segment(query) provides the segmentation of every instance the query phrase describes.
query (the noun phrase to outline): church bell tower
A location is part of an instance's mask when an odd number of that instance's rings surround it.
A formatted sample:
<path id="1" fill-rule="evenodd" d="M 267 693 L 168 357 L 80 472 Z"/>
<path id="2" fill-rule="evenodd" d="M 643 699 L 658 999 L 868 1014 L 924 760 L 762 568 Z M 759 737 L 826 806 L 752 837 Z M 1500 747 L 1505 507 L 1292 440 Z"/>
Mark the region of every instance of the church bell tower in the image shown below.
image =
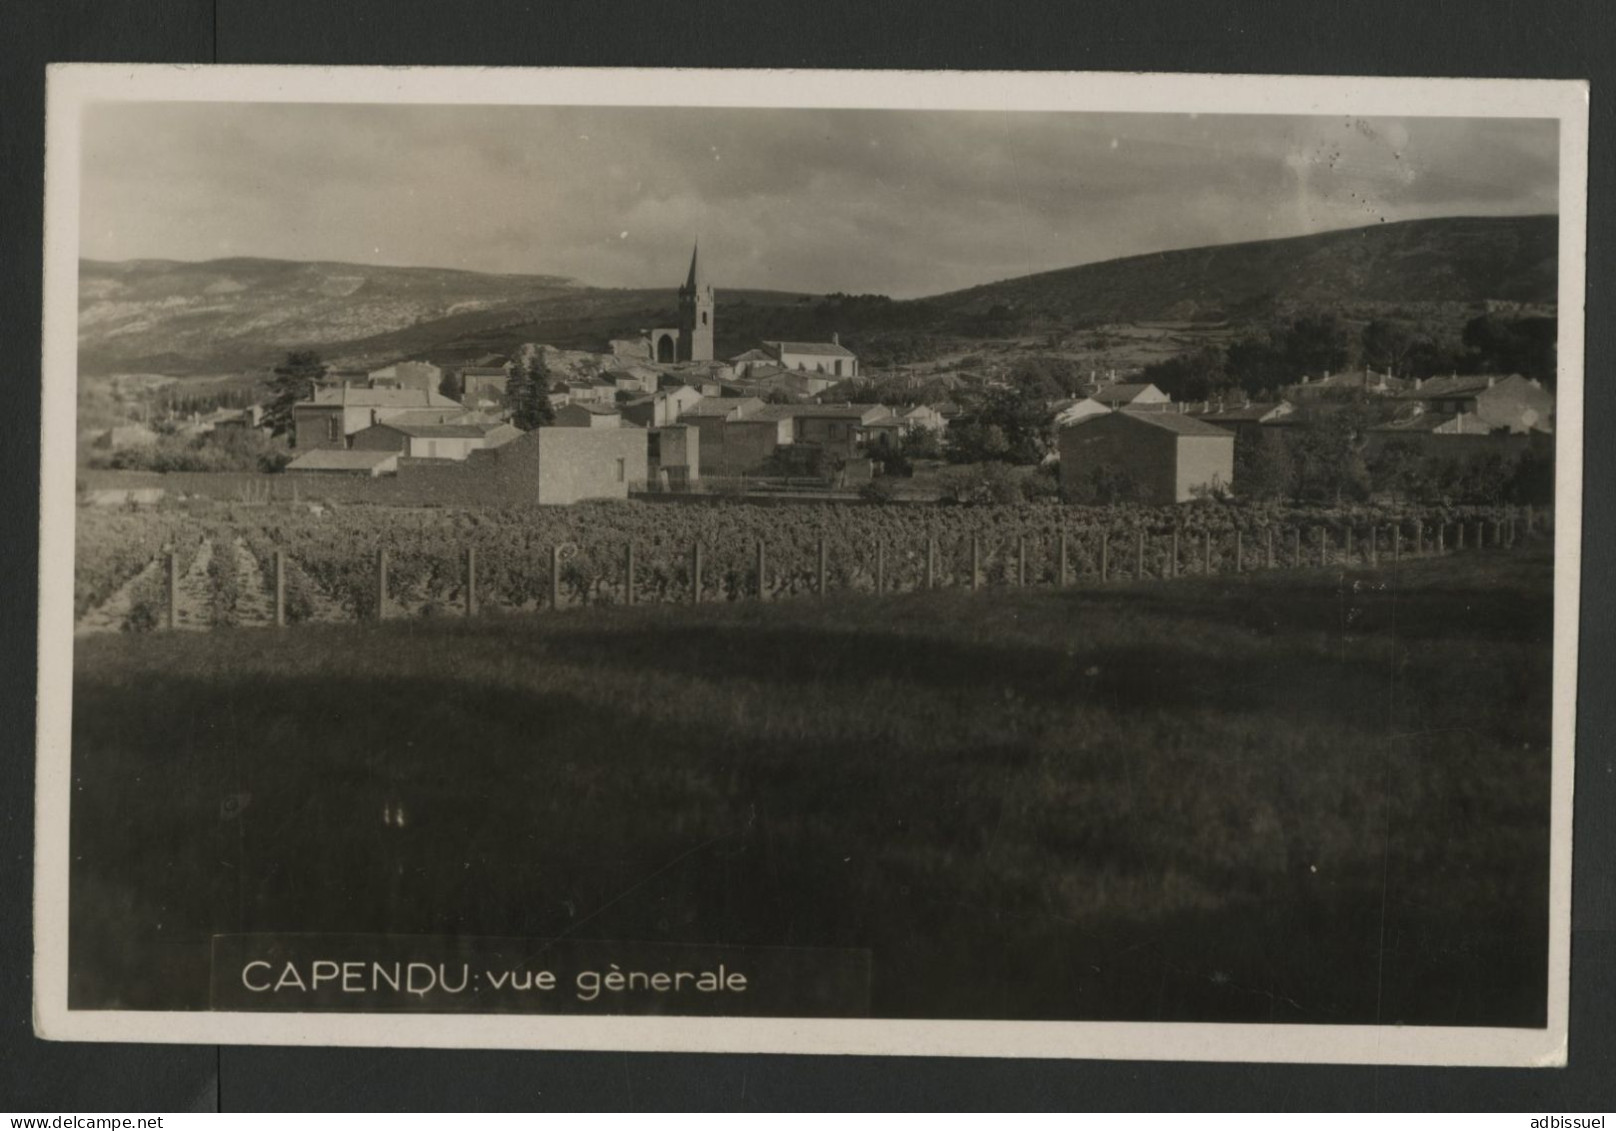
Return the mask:
<path id="1" fill-rule="evenodd" d="M 714 359 L 714 294 L 711 285 L 707 283 L 699 262 L 699 245 L 694 248 L 687 279 L 679 292 L 680 335 L 679 340 L 679 361 L 709 361 Z"/>

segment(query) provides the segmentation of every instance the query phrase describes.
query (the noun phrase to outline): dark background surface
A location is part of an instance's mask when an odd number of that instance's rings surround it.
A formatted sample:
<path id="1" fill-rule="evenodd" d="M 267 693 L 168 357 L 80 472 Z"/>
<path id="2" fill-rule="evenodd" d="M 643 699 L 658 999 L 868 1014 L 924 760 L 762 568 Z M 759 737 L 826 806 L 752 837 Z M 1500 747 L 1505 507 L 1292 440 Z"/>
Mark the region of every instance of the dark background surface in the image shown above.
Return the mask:
<path id="1" fill-rule="evenodd" d="M 1384 0 L 1335 5 L 1129 0 L 1089 4 L 850 3 L 690 2 L 669 10 L 646 0 L 567 3 L 353 0 L 340 8 L 315 0 L 148 0 L 126 3 L 0 1 L 0 166 L 6 173 L 0 267 L 0 353 L 10 370 L 7 411 L 0 413 L 0 498 L 7 527 L 0 557 L 0 725 L 0 1107 L 12 1111 L 519 1108 L 977 1108 L 984 1107 L 1604 1110 L 1616 1105 L 1616 755 L 1612 748 L 1612 615 L 1613 469 L 1611 343 L 1612 138 L 1604 96 L 1615 79 L 1616 10 L 1602 0 L 1474 0 L 1463 6 Z M 37 1042 L 30 1027 L 34 661 L 44 66 L 49 61 L 1098 70 L 1576 78 L 1591 79 L 1585 499 L 1570 1067 L 1557 1071 L 803 1057 L 95 1045 Z"/>

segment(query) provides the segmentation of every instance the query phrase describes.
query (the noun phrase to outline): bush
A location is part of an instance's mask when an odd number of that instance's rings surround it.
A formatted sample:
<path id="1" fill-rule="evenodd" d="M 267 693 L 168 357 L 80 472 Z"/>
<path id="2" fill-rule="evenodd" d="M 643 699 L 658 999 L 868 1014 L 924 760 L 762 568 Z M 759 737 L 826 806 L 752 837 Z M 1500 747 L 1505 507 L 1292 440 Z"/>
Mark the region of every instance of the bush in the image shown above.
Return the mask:
<path id="1" fill-rule="evenodd" d="M 1067 491 L 1067 501 L 1080 504 L 1106 506 L 1141 501 L 1144 496 L 1143 487 L 1132 474 L 1125 469 L 1107 465 L 1100 465 L 1077 477 Z"/>
<path id="2" fill-rule="evenodd" d="M 956 503 L 972 505 L 999 504 L 1019 502 L 1026 498 L 1023 484 L 1026 477 L 1009 464 L 994 461 L 977 464 L 960 465 L 946 469 L 940 477 L 945 498 Z"/>
<path id="3" fill-rule="evenodd" d="M 113 451 L 105 463 L 112 469 L 162 472 L 278 472 L 292 459 L 285 443 L 257 430 L 224 428 L 195 437 L 165 436 L 149 446 Z"/>
<path id="4" fill-rule="evenodd" d="M 883 477 L 878 477 L 863 485 L 858 493 L 861 500 L 872 503 L 888 503 L 896 501 L 898 494 L 896 486 L 890 479 Z"/>

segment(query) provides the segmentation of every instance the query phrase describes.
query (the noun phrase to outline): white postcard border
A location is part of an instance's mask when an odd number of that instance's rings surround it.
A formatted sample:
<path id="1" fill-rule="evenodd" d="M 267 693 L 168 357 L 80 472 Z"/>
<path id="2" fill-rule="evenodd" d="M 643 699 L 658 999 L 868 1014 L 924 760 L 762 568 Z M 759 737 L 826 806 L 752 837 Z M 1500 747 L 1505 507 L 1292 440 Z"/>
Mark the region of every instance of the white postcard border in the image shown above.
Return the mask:
<path id="1" fill-rule="evenodd" d="M 1163 1060 L 1546 1066 L 1565 1064 L 1569 993 L 1572 790 L 1580 571 L 1588 86 L 1583 81 L 997 72 L 603 70 L 70 64 L 50 68 L 47 95 L 35 890 L 34 1031 L 47 1039 L 184 1043 L 584 1049 Z M 77 319 L 81 112 L 97 101 L 202 101 L 689 106 L 1098 111 L 1152 113 L 1554 118 L 1560 120 L 1559 347 L 1548 1025 L 1543 1029 L 1094 1022 L 953 1021 L 76 1011 L 67 1009 L 67 975 Z"/>

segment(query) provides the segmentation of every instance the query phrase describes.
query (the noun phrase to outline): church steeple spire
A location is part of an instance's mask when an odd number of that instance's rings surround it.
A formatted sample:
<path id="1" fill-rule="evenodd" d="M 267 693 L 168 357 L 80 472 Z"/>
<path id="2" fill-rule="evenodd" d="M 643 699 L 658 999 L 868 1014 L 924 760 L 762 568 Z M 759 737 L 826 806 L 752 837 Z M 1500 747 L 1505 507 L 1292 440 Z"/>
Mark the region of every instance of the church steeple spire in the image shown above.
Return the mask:
<path id="1" fill-rule="evenodd" d="M 708 289 L 699 261 L 699 240 L 693 247 L 692 256 L 686 283 L 684 289 L 692 294 Z"/>
<path id="2" fill-rule="evenodd" d="M 714 359 L 714 325 L 715 301 L 712 288 L 707 282 L 701 266 L 698 244 L 694 245 L 687 280 L 679 290 L 680 324 L 679 359 L 687 361 L 705 361 Z"/>

